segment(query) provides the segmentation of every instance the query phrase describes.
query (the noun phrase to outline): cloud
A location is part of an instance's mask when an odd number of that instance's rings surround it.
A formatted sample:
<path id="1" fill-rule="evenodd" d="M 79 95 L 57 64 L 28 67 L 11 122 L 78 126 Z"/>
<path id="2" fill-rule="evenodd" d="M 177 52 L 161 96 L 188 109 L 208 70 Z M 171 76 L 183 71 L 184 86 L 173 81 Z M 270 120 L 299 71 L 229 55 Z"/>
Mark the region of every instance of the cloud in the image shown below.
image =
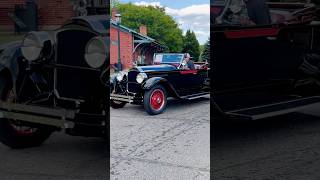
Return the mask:
<path id="1" fill-rule="evenodd" d="M 166 10 L 167 14 L 171 15 L 178 23 L 185 33 L 188 29 L 190 29 L 195 32 L 195 33 L 200 44 L 204 44 L 208 39 L 210 35 L 210 5 L 208 4 L 201 4 L 199 5 L 193 5 L 180 9 L 174 9 L 167 7 L 166 6 Z"/>
<path id="2" fill-rule="evenodd" d="M 142 1 L 138 2 L 134 2 L 135 5 L 140 6 L 157 6 L 162 7 L 160 2 L 151 2 Z"/>
<path id="3" fill-rule="evenodd" d="M 189 29 L 195 32 L 195 33 L 200 44 L 204 44 L 208 39 L 210 35 L 210 4 L 199 4 L 195 5 L 195 4 L 180 9 L 176 9 L 168 7 L 165 7 L 165 9 L 167 14 L 173 17 L 177 22 L 180 26 L 184 33 Z M 164 7 L 159 1 L 148 2 L 144 1 L 139 1 L 141 2 L 137 2 L 133 3 L 136 5 L 143 6 L 155 6 Z"/>
<path id="4" fill-rule="evenodd" d="M 166 8 L 166 12 L 169 14 L 182 17 L 184 16 L 195 15 L 209 15 L 210 17 L 210 5 L 208 4 L 203 4 L 199 5 L 191 5 L 191 6 L 180 9 L 174 9 L 167 7 Z"/>

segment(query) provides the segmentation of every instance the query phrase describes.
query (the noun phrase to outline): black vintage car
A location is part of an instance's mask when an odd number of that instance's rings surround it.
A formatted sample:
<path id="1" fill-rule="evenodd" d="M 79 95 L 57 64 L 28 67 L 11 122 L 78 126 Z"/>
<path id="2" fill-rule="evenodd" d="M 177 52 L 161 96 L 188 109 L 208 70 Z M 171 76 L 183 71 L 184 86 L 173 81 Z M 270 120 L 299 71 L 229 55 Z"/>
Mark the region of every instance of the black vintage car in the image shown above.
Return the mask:
<path id="1" fill-rule="evenodd" d="M 124 107 L 126 103 L 137 104 L 143 104 L 145 109 L 150 115 L 154 115 L 162 113 L 165 109 L 167 104 L 167 98 L 170 97 L 190 100 L 208 95 L 210 90 L 209 79 L 209 69 L 206 63 L 195 63 L 195 69 L 186 69 L 182 67 L 185 65 L 184 58 L 184 54 L 174 53 L 159 53 L 154 55 L 154 65 L 146 66 L 141 66 L 135 67 L 126 72 L 125 71 L 119 72 L 110 77 L 110 83 L 111 93 L 110 100 L 111 98 L 110 106 L 114 108 L 120 108 Z"/>
<path id="2" fill-rule="evenodd" d="M 213 117 L 217 119 L 237 119 L 254 120 L 295 112 L 320 102 L 320 22 L 314 21 L 317 10 L 313 4 L 293 3 L 267 3 L 269 11 L 268 13 L 271 19 L 271 23 L 246 23 L 244 24 L 232 23 L 231 19 L 240 17 L 237 10 L 230 8 L 230 2 L 238 0 L 214 1 L 211 5 L 211 11 L 212 27 L 211 31 L 213 38 L 212 42 L 213 46 L 213 50 L 211 66 L 212 72 L 212 106 L 214 110 Z"/>
<path id="3" fill-rule="evenodd" d="M 54 31 L 46 32 L 31 32 L 26 35 L 22 42 L 15 42 L 3 45 L 0 49 L 0 93 L 1 97 L 0 106 L 0 141 L 5 144 L 13 148 L 22 148 L 40 145 L 44 141 L 49 137 L 52 132 L 59 130 L 65 130 L 67 134 L 74 135 L 107 137 L 107 124 L 109 117 L 109 73 L 108 69 L 109 63 L 109 21 L 108 16 L 100 15 L 96 16 L 91 16 L 74 18 L 67 22 L 60 28 Z"/>

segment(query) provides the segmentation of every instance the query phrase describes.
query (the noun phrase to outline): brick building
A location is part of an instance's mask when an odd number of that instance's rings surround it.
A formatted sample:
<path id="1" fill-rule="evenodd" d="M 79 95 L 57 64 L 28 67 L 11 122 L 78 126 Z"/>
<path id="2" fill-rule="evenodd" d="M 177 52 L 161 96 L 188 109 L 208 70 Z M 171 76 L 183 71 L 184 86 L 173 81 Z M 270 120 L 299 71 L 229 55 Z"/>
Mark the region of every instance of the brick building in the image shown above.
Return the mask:
<path id="1" fill-rule="evenodd" d="M 90 15 L 93 11 L 98 9 L 106 9 L 104 10 L 110 9 L 106 6 L 108 5 L 107 0 L 0 0 L 0 30 L 14 30 L 14 22 L 8 14 L 14 14 L 17 7 L 23 8 L 32 3 L 36 4 L 37 26 L 39 30 L 43 30 L 54 29 L 58 27 L 64 22 L 72 17 L 77 15 L 80 5 L 81 7 L 81 2 L 86 1 L 85 6 Z"/>
<path id="2" fill-rule="evenodd" d="M 120 30 L 120 55 L 121 63 L 124 69 L 130 68 L 136 64 L 153 64 L 153 54 L 156 52 L 162 52 L 165 47 L 156 42 L 156 40 L 151 38 L 147 36 L 147 26 L 141 25 L 138 32 L 136 31 L 121 25 L 120 26 L 116 24 L 115 19 L 116 10 L 112 10 L 112 16 L 110 28 L 110 64 L 115 65 L 118 61 L 118 30 Z"/>

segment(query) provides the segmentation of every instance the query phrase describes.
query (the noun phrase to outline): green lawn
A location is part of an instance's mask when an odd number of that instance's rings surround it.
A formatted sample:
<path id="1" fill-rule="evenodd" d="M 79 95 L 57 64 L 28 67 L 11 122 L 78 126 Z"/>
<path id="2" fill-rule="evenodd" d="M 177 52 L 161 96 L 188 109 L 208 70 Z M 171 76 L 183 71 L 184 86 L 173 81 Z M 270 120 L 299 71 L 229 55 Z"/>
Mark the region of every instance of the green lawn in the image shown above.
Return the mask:
<path id="1" fill-rule="evenodd" d="M 20 40 L 22 39 L 24 35 L 20 34 L 22 35 L 16 35 L 12 33 L 8 33 L 0 32 L 0 45 L 6 43 L 13 41 Z"/>

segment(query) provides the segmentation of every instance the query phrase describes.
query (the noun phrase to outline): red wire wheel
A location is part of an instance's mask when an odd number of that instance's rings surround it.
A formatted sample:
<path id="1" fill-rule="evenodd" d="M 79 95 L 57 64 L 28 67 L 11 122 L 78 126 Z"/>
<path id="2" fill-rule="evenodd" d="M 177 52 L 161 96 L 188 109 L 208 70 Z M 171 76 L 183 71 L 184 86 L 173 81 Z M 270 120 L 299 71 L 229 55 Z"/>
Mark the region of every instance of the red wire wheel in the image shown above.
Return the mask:
<path id="1" fill-rule="evenodd" d="M 157 111 L 161 109 L 163 107 L 164 103 L 164 97 L 165 99 L 163 91 L 159 89 L 157 89 L 153 91 L 151 95 L 150 102 L 151 107 L 155 110 Z"/>
<path id="2" fill-rule="evenodd" d="M 1 117 L 0 120 L 0 142 L 12 148 L 25 148 L 37 146 L 41 145 L 51 134 L 55 129 L 52 127 L 41 125 L 27 125 L 16 119 L 9 119 Z M 11 81 L 11 79 L 7 76 L 0 74 L 0 100 L 4 102 L 11 103 L 16 103 L 17 98 L 15 97 Z"/>
<path id="3" fill-rule="evenodd" d="M 167 101 L 167 96 L 165 88 L 160 85 L 156 85 L 156 86 L 145 92 L 144 97 L 144 107 L 148 114 L 152 115 L 156 115 L 161 113 L 165 110 Z"/>

